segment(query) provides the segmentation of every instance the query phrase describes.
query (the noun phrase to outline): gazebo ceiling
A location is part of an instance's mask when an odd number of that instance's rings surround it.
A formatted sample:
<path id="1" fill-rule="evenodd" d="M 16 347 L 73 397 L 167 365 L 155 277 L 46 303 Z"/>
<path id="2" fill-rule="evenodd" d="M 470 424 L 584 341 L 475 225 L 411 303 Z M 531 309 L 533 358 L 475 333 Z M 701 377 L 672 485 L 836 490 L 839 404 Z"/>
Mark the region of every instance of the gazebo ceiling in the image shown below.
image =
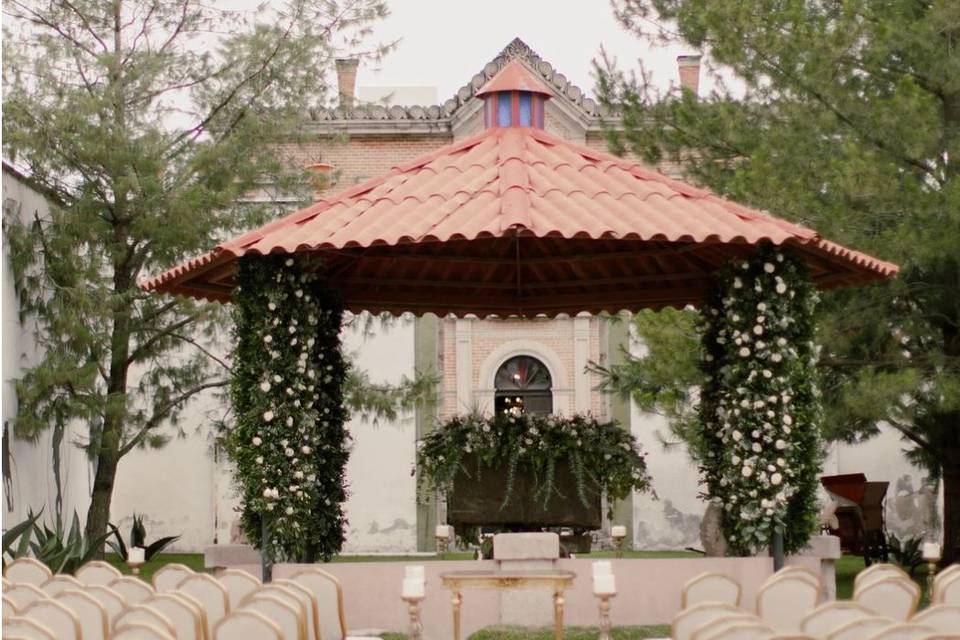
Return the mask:
<path id="1" fill-rule="evenodd" d="M 342 295 L 350 311 L 533 316 L 698 305 L 702 300 L 713 272 L 762 243 L 786 246 L 806 262 L 818 287 L 824 289 L 872 282 L 895 276 L 899 267 L 822 239 L 812 231 L 737 204 L 604 153 L 569 143 L 534 126 L 520 126 L 521 92 L 530 92 L 533 78 L 522 78 L 524 86 L 515 89 L 513 120 L 506 126 L 492 125 L 481 134 L 436 151 L 356 187 L 221 244 L 208 253 L 143 283 L 142 288 L 220 301 L 230 301 L 236 261 L 245 255 L 308 254 Z M 497 85 L 484 97 L 505 105 L 510 88 Z M 523 77 L 508 65 L 500 74 Z"/>

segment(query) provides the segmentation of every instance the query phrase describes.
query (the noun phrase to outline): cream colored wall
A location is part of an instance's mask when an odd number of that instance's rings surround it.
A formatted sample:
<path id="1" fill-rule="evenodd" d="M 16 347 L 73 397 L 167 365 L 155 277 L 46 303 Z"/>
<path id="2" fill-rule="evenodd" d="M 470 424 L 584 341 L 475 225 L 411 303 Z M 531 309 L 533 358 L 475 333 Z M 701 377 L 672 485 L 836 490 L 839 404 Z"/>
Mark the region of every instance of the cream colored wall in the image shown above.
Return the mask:
<path id="1" fill-rule="evenodd" d="M 57 491 L 53 471 L 52 433 L 47 429 L 34 442 L 13 438 L 14 422 L 17 411 L 15 380 L 21 376 L 23 371 L 39 362 L 42 352 L 34 337 L 35 323 L 20 323 L 19 306 L 9 259 L 7 242 L 4 236 L 3 246 L 2 295 L 2 413 L 4 430 L 9 434 L 9 464 L 10 486 L 3 482 L 3 527 L 7 528 L 24 519 L 31 509 L 36 512 L 43 508 L 47 517 L 53 516 Z M 81 424 L 72 424 L 60 444 L 63 514 L 68 519 L 76 510 L 83 520 L 90 501 L 91 471 L 84 452 L 72 444 L 85 439 L 86 431 Z M 46 217 L 50 208 L 44 197 L 5 169 L 2 178 L 3 216 L 16 215 L 23 221 L 33 220 L 35 214 Z"/>

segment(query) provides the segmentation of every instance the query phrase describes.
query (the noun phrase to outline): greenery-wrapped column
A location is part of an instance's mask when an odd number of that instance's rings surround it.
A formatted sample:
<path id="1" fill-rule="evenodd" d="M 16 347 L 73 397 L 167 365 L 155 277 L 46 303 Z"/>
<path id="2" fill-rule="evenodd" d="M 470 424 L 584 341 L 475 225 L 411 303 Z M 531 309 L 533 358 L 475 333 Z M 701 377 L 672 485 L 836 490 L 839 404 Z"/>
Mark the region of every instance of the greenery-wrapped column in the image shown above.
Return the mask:
<path id="1" fill-rule="evenodd" d="M 804 266 L 783 250 L 764 246 L 752 257 L 736 262 L 717 275 L 715 287 L 702 313 L 702 367 L 706 379 L 701 391 L 699 455 L 709 498 L 723 507 L 722 527 L 731 551 L 738 555 L 754 555 L 765 550 L 773 540 L 774 532 L 783 533 L 784 551 L 791 554 L 805 547 L 817 526 L 816 490 L 823 456 L 819 431 L 820 401 L 815 379 L 816 353 L 813 312 L 818 296 Z"/>
<path id="2" fill-rule="evenodd" d="M 226 449 L 235 467 L 235 479 L 241 496 L 243 529 L 249 541 L 264 541 L 262 552 L 270 560 L 307 561 L 330 558 L 342 548 L 345 524 L 342 504 L 346 497 L 344 481 L 349 436 L 344 426 L 347 416 L 343 401 L 343 386 L 348 370 L 339 344 L 343 309 L 337 297 L 308 267 L 304 259 L 287 256 L 245 257 L 239 264 L 234 301 L 235 347 L 230 391 L 235 425 L 226 438 Z M 266 520 L 268 535 L 262 536 L 262 521 Z"/>

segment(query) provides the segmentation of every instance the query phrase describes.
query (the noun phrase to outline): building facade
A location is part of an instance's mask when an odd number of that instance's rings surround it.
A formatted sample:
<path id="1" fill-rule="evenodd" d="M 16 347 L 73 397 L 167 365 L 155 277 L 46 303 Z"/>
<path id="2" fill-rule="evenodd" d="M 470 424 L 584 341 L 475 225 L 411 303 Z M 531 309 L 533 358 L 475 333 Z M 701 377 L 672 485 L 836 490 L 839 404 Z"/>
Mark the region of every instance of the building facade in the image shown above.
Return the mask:
<path id="1" fill-rule="evenodd" d="M 642 347 L 630 339 L 628 319 L 588 316 L 528 319 L 437 318 L 404 316 L 368 332 L 360 318 L 344 330 L 344 347 L 372 381 L 395 384 L 423 373 L 439 377 L 437 403 L 386 422 L 355 415 L 348 426 L 354 441 L 348 469 L 349 499 L 346 506 L 349 523 L 346 553 L 397 553 L 432 550 L 434 526 L 444 520 L 444 505 L 436 499 L 418 500 L 413 472 L 417 439 L 450 416 L 469 411 L 490 412 L 521 401 L 527 409 L 563 413 L 585 412 L 617 421 L 644 445 L 657 498 L 637 495 L 615 506 L 612 522 L 626 525 L 634 547 L 648 549 L 700 548 L 699 531 L 704 505 L 698 496 L 697 469 L 682 444 L 674 442 L 662 417 L 642 413 L 628 402 L 599 392 L 589 364 L 613 365 Z M 338 61 L 339 106 L 311 111 L 304 125 L 305 141 L 283 147 L 290 162 L 326 171 L 318 197 L 335 194 L 429 152 L 478 133 L 483 127 L 482 102 L 473 96 L 509 61 L 519 60 L 554 92 L 547 104 L 544 121 L 547 132 L 594 149 L 607 150 L 598 103 L 519 40 L 514 40 L 444 103 L 426 106 L 360 102 L 357 97 L 357 63 L 349 60 Z M 236 539 L 237 503 L 227 464 L 212 438 L 211 415 L 221 408 L 215 395 L 195 401 L 181 427 L 184 434 L 159 451 L 133 451 L 121 462 L 114 497 L 113 520 L 125 530 L 134 512 L 145 515 L 149 537 L 182 534 L 178 549 L 194 551 Z M 49 506 L 57 493 L 50 472 L 55 442 L 45 434 L 36 444 L 8 438 L 6 426 L 16 413 L 12 380 L 38 356 L 29 327 L 20 324 L 7 262 L 4 266 L 4 468 L 5 522 L 16 522 L 31 508 Z M 824 473 L 864 471 L 869 479 L 891 481 L 887 502 L 888 522 L 892 531 L 917 535 L 929 525 L 936 501 L 921 482 L 923 471 L 910 467 L 900 453 L 901 443 L 893 432 L 888 432 L 862 445 L 834 445 Z M 82 425 L 75 436 L 58 441 L 65 511 L 85 512 L 93 473 L 74 441 L 82 437 Z M 4 170 L 4 207 L 21 211 L 46 204 L 16 172 Z M 696 90 L 696 59 L 683 58 L 678 69 L 681 81 Z M 659 171 L 679 178 L 678 167 L 665 166 Z"/>

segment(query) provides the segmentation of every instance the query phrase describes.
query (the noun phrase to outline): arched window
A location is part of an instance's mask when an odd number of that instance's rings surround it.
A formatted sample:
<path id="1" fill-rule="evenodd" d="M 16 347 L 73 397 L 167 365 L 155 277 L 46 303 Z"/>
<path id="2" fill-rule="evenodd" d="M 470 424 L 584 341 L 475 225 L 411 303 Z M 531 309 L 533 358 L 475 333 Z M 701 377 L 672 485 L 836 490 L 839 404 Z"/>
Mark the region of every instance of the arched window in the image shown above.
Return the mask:
<path id="1" fill-rule="evenodd" d="M 498 370 L 495 377 L 495 409 L 497 413 L 504 412 L 547 414 L 552 413 L 552 380 L 549 370 L 542 362 L 530 356 L 515 356 L 504 362 Z"/>

